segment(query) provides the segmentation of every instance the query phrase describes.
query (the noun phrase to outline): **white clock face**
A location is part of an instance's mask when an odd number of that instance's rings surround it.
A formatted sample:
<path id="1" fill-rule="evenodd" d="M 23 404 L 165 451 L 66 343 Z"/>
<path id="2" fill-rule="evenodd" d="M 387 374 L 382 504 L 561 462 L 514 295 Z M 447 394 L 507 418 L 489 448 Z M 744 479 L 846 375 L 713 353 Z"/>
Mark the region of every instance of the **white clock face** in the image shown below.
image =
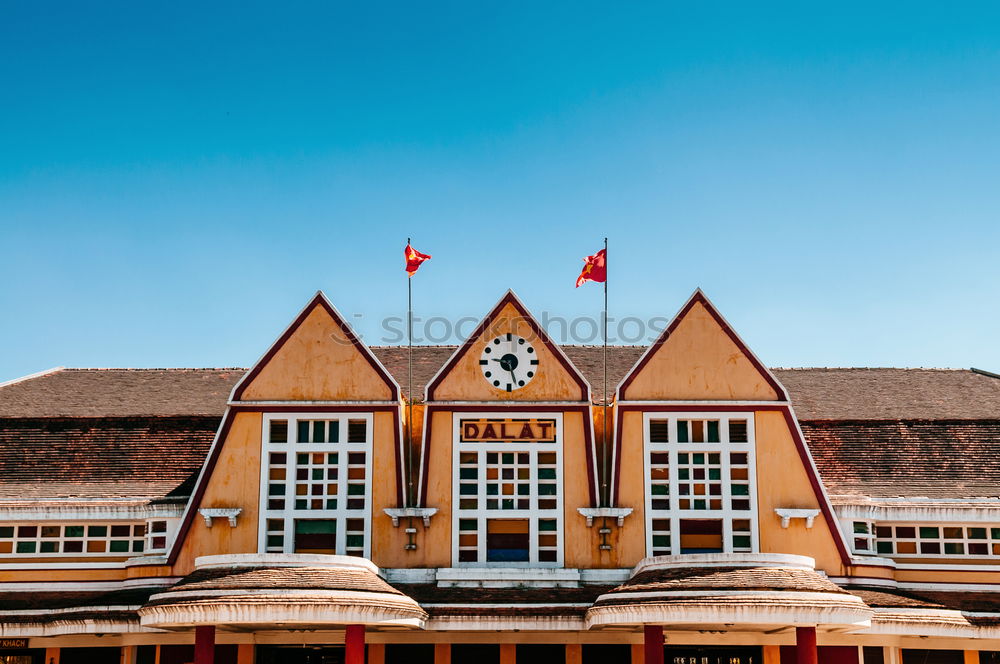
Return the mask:
<path id="1" fill-rule="evenodd" d="M 508 332 L 489 341 L 481 354 L 480 365 L 484 378 L 495 388 L 509 392 L 525 386 L 537 375 L 539 361 L 535 350 L 527 340 Z"/>

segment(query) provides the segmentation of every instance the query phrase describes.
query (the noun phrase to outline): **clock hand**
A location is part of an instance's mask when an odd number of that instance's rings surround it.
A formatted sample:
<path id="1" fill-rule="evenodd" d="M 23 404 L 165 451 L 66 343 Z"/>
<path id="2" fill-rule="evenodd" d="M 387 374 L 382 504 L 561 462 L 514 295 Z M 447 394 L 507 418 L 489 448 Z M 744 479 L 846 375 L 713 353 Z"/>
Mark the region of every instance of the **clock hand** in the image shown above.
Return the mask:
<path id="1" fill-rule="evenodd" d="M 513 369 L 512 368 L 509 372 L 512 378 L 513 384 L 513 385 L 517 385 L 518 383 Z"/>

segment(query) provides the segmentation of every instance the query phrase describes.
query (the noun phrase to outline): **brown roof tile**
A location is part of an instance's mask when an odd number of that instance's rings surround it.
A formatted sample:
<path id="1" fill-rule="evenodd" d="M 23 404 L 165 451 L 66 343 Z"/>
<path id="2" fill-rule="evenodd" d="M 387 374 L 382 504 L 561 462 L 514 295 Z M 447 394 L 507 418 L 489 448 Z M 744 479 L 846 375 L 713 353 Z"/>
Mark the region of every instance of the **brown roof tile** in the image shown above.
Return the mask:
<path id="1" fill-rule="evenodd" d="M 845 593 L 841 588 L 813 570 L 792 568 L 758 567 L 686 567 L 682 568 L 654 569 L 641 572 L 611 592 L 675 591 L 702 590 L 770 590 Z"/>
<path id="2" fill-rule="evenodd" d="M 824 484 L 833 496 L 960 498 L 1000 496 L 1000 420 L 982 421 L 849 421 L 803 422 L 802 428 Z"/>
<path id="3" fill-rule="evenodd" d="M 109 498 L 138 499 L 159 498 L 171 493 L 198 471 L 205 459 L 220 418 L 208 417 L 100 418 L 72 419 L 65 418 L 0 420 L 0 500 L 18 500 L 48 498 Z"/>
<path id="4" fill-rule="evenodd" d="M 361 569 L 314 567 L 239 567 L 235 568 L 214 568 L 198 570 L 187 576 L 169 590 L 173 591 L 246 590 L 310 589 L 341 590 L 403 594 L 391 586 L 373 572 Z"/>

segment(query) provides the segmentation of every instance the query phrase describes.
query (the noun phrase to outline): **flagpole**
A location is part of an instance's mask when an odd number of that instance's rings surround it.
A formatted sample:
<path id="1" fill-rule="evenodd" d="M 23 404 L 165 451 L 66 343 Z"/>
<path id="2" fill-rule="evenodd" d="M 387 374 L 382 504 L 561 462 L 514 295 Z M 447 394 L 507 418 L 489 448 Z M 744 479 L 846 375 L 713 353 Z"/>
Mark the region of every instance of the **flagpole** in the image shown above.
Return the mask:
<path id="1" fill-rule="evenodd" d="M 413 492 L 413 469 L 412 464 L 413 450 L 412 446 L 413 408 L 412 368 L 412 275 L 407 274 L 408 292 L 408 311 L 407 316 L 408 338 L 408 373 L 407 406 L 408 410 L 407 419 L 407 433 L 406 440 L 407 448 L 406 452 L 407 478 L 408 485 L 405 500 L 405 507 L 414 507 Z M 407 237 L 407 246 L 411 247 L 411 238 Z"/>
<path id="2" fill-rule="evenodd" d="M 608 450 L 609 446 L 608 435 L 608 365 L 607 358 L 608 336 L 607 332 L 608 318 L 608 295 L 607 256 L 608 240 L 605 236 L 604 241 L 605 279 L 604 284 L 603 356 L 604 370 L 603 401 L 604 401 L 603 434 L 603 483 L 602 496 L 603 506 L 611 507 L 610 496 L 608 492 Z"/>

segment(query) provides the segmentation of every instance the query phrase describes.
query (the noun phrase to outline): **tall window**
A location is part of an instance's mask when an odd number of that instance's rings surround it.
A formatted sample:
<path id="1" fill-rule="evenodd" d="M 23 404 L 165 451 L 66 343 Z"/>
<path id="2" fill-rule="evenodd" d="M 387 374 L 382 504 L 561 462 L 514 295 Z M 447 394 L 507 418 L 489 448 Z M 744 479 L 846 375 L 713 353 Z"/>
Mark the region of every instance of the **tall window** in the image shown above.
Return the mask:
<path id="1" fill-rule="evenodd" d="M 560 414 L 536 414 L 520 417 L 498 417 L 496 413 L 472 415 L 455 414 L 454 429 L 453 533 L 453 560 L 459 566 L 528 566 L 557 567 L 562 565 L 562 420 Z"/>
<path id="2" fill-rule="evenodd" d="M 346 414 L 321 413 L 296 415 L 270 414 L 264 415 L 259 550 L 265 552 L 342 554 L 370 557 L 371 457 L 373 417 L 370 413 Z"/>
<path id="3" fill-rule="evenodd" d="M 699 413 L 695 414 L 645 413 L 644 418 L 644 446 L 646 489 L 647 555 L 673 555 L 687 553 L 731 552 L 751 552 L 757 550 L 753 413 Z"/>

